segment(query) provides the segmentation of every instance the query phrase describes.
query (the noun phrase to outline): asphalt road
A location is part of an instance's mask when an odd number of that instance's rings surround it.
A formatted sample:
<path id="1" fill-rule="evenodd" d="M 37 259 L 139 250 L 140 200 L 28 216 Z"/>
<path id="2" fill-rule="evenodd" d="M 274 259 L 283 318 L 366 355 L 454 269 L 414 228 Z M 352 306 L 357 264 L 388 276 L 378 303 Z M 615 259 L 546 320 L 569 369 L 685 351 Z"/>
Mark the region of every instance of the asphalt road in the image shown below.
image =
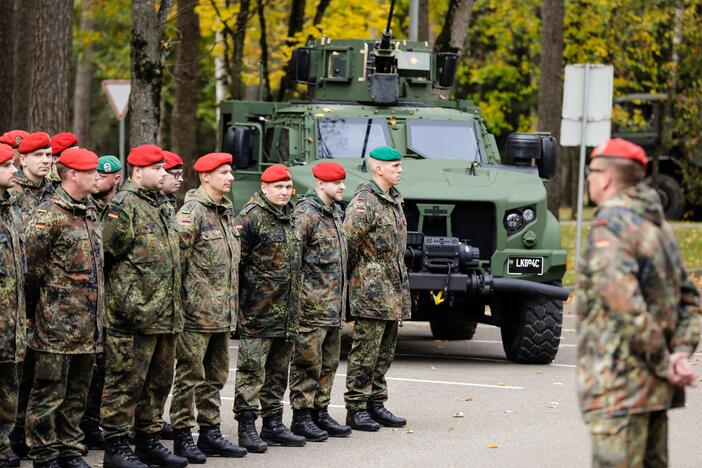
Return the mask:
<path id="1" fill-rule="evenodd" d="M 396 359 L 388 374 L 390 397 L 387 407 L 408 419 L 408 427 L 400 429 L 383 428 L 377 433 L 354 432 L 349 438 L 328 440 L 322 443 L 309 443 L 303 448 L 270 447 L 266 454 L 250 454 L 242 459 L 208 458 L 207 466 L 263 466 L 308 467 L 312 466 L 357 467 L 361 466 L 404 467 L 588 467 L 590 454 L 588 434 L 578 411 L 575 384 L 575 317 L 566 313 L 560 350 L 554 363 L 547 365 L 516 365 L 505 360 L 497 328 L 480 325 L 472 341 L 437 342 L 432 339 L 428 324 L 408 322 L 401 330 Z M 698 422 L 702 419 L 702 392 L 699 387 L 687 392 L 688 407 L 670 412 L 670 460 L 673 467 L 702 467 Z M 238 342 L 231 340 L 232 371 L 223 393 L 223 433 L 236 441 L 236 425 L 231 411 L 234 393 L 234 372 Z M 342 422 L 345 417 L 343 398 L 346 363 L 344 354 L 333 390 L 331 414 Z M 93 452 L 86 458 L 93 466 L 102 466 L 102 452 Z M 694 363 L 702 374 L 702 353 L 696 353 Z M 286 406 L 284 420 L 289 424 L 292 411 Z M 345 333 L 344 350 L 349 348 L 349 329 Z M 29 467 L 29 462 L 23 461 L 22 467 Z"/>

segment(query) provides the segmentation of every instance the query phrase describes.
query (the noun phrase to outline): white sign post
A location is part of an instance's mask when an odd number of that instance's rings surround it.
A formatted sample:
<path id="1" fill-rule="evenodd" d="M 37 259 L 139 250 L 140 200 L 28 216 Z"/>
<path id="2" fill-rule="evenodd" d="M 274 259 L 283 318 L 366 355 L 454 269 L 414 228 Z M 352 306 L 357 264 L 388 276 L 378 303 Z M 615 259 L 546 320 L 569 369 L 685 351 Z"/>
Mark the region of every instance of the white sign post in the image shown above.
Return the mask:
<path id="1" fill-rule="evenodd" d="M 613 90 L 613 67 L 609 65 L 586 64 L 566 65 L 564 88 L 560 142 L 561 146 L 580 146 L 578 185 L 576 245 L 575 264 L 577 268 L 580 254 L 585 163 L 587 146 L 596 146 L 610 137 Z"/>
<path id="2" fill-rule="evenodd" d="M 102 80 L 102 87 L 115 114 L 119 122 L 119 151 L 120 161 L 122 165 L 122 172 L 125 173 L 125 118 L 128 111 L 128 105 L 131 86 L 130 80 Z"/>

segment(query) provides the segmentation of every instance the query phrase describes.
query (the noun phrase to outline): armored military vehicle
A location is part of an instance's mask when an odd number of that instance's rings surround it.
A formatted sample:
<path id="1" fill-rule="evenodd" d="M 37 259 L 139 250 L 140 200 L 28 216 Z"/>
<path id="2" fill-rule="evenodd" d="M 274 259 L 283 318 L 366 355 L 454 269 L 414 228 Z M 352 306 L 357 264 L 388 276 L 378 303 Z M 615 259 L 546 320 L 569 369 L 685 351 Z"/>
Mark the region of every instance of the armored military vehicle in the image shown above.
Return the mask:
<path id="1" fill-rule="evenodd" d="M 556 160 L 554 139 L 543 133 L 516 133 L 509 136 L 502 155 L 473 102 L 435 99 L 434 89 L 451 89 L 459 57 L 451 53 L 434 53 L 428 43 L 391 39 L 390 21 L 381 39 L 335 40 L 324 37 L 294 51 L 290 65 L 297 81 L 308 85 L 308 100 L 290 102 L 226 101 L 220 105 L 219 148 L 235 155 L 235 182 L 232 191 L 238 209 L 260 188 L 260 174 L 266 167 L 280 162 L 289 166 L 297 194 L 303 194 L 315 184 L 310 168 L 318 160 L 335 160 L 347 169 L 345 204 L 352 198 L 356 186 L 370 177 L 364 162 L 372 148 L 389 144 L 403 153 L 402 191 L 408 228 L 408 244 L 405 260 L 409 270 L 414 320 L 429 321 L 435 339 L 471 339 L 479 322 L 500 327 L 504 350 L 511 361 L 526 363 L 549 363 L 555 358 L 560 340 L 563 302 L 569 293 L 560 284 L 566 268 L 566 252 L 561 248 L 559 223 L 547 209 L 544 181 L 554 175 Z"/>

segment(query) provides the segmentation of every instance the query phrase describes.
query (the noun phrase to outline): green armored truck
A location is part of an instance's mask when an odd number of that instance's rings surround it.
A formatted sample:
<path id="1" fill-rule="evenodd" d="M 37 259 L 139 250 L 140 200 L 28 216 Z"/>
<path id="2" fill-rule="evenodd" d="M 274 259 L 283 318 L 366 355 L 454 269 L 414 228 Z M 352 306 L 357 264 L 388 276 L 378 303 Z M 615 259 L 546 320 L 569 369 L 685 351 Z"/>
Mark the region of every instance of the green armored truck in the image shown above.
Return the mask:
<path id="1" fill-rule="evenodd" d="M 436 90 L 452 88 L 458 59 L 453 53 L 434 53 L 428 43 L 391 39 L 390 20 L 381 40 L 336 40 L 324 38 L 294 51 L 290 65 L 296 80 L 308 85 L 308 100 L 288 102 L 225 101 L 220 106 L 219 148 L 235 155 L 235 178 L 232 193 L 238 210 L 260 186 L 260 174 L 268 166 L 279 163 L 289 165 L 297 195 L 315 186 L 310 167 L 318 160 L 335 160 L 347 169 L 345 202 L 350 200 L 356 186 L 370 177 L 365 162 L 371 149 L 383 145 L 395 146 L 403 155 L 403 179 L 398 188 L 404 196 L 409 239 L 405 259 L 409 271 L 414 320 L 429 321 L 435 339 L 471 339 L 479 322 L 500 327 L 504 349 L 509 360 L 525 363 L 550 363 L 557 353 L 561 331 L 563 302 L 569 294 L 560 284 L 566 268 L 566 252 L 561 248 L 559 223 L 547 209 L 544 182 L 554 174 L 556 161 L 555 142 L 547 133 L 516 133 L 509 136 L 501 155 L 493 135 L 488 132 L 477 108 L 470 102 L 435 98 Z"/>

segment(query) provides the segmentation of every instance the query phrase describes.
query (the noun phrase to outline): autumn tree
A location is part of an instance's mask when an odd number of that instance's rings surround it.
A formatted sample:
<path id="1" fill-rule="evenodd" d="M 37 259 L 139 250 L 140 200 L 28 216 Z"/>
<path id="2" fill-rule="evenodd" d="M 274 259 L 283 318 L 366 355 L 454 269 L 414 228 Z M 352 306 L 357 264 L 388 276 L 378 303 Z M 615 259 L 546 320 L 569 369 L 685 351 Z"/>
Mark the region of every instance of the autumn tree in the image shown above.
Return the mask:
<path id="1" fill-rule="evenodd" d="M 450 0 L 449 2 L 443 27 L 436 40 L 434 46 L 435 51 L 440 52 L 454 52 L 461 55 L 465 47 L 473 4 L 473 0 Z"/>
<path id="2" fill-rule="evenodd" d="M 304 26 L 306 0 L 291 0 L 291 5 L 288 26 L 287 45 L 290 46 L 294 43 L 294 37 L 300 32 L 301 32 Z M 281 81 L 278 91 L 277 100 L 282 101 L 287 98 L 295 86 L 295 81 L 288 63 L 285 67 L 285 73 Z"/>
<path id="3" fill-rule="evenodd" d="M 14 30 L 13 26 L 14 6 L 12 0 L 1 0 L 0 5 L 4 14 L 0 15 L 0 50 L 6 51 L 5 66 L 0 67 L 0 95 L 0 102 L 2 102 L 5 112 L 0 113 L 0 133 L 1 133 L 13 128 L 12 114 L 11 112 L 13 100 L 14 66 Z"/>
<path id="4" fill-rule="evenodd" d="M 30 30 L 23 34 L 15 34 L 13 48 L 14 64 L 13 68 L 14 76 L 12 83 L 12 127 L 29 130 L 30 126 L 30 115 L 32 91 L 32 81 L 34 54 L 27 51 L 34 51 L 34 34 Z M 37 0 L 14 0 L 13 22 L 15 26 L 22 24 L 34 24 L 37 11 Z"/>
<path id="5" fill-rule="evenodd" d="M 83 0 L 81 12 L 79 36 L 82 40 L 76 68 L 75 88 L 73 102 L 73 130 L 76 135 L 81 146 L 90 147 L 91 102 L 94 68 L 92 62 L 92 56 L 93 48 L 91 34 L 94 30 L 94 18 L 93 13 L 95 5 L 94 0 Z"/>

